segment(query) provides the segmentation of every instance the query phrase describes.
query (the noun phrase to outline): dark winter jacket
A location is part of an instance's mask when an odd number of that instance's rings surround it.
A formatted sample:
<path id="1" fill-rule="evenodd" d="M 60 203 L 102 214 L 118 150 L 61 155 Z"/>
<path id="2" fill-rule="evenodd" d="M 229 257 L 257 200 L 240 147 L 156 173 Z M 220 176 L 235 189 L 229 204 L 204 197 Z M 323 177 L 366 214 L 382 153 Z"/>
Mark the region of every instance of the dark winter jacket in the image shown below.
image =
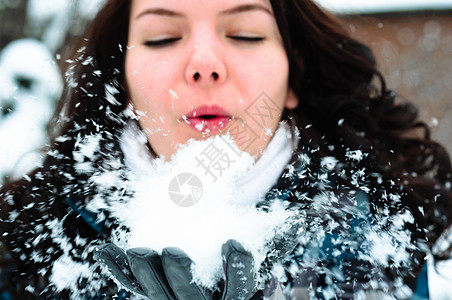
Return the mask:
<path id="1" fill-rule="evenodd" d="M 404 222 L 410 222 L 407 212 L 377 216 L 371 204 L 381 193 L 372 192 L 362 188 L 363 175 L 356 170 L 352 172 L 341 171 L 342 165 L 332 166 L 305 142 L 301 142 L 277 183 L 266 196 L 266 201 L 285 200 L 298 205 L 306 221 L 305 234 L 299 245 L 285 262 L 285 276 L 278 283 L 274 276 L 265 289 L 256 295 L 256 300 L 265 296 L 277 298 L 290 293 L 297 299 L 351 299 L 359 293 L 371 299 L 379 299 L 379 293 L 395 295 L 399 300 L 412 298 L 411 289 L 418 289 L 420 299 L 428 299 L 426 272 L 420 273 L 416 270 L 422 269 L 424 254 L 411 244 L 401 241 L 410 236 L 393 234 L 404 227 Z M 14 193 L 4 194 L 1 206 L 1 219 L 2 243 L 0 249 L 0 299 L 69 299 L 71 292 L 67 287 L 61 291 L 51 278 L 53 266 L 58 265 L 64 268 L 59 274 L 78 276 L 77 272 L 85 266 L 85 273 L 81 274 L 74 289 L 78 291 L 78 299 L 112 299 L 116 294 L 118 299 L 126 299 L 130 296 L 124 291 L 118 291 L 115 284 L 105 277 L 91 255 L 94 246 L 110 241 L 110 231 L 117 225 L 109 216 L 108 211 L 92 211 L 85 208 L 94 195 L 87 192 L 84 188 L 91 184 L 85 175 L 82 179 L 61 173 L 71 183 L 66 186 L 55 186 L 45 178 L 50 166 L 45 164 L 43 169 L 37 171 L 15 188 Z M 378 242 L 389 248 L 387 252 L 375 253 L 379 246 L 371 243 L 380 236 L 385 238 Z M 127 192 L 122 191 L 115 185 L 110 190 L 96 191 L 100 193 L 122 193 L 127 198 Z M 410 259 L 400 261 L 390 255 L 405 251 Z M 92 192 L 96 187 L 88 186 Z"/>

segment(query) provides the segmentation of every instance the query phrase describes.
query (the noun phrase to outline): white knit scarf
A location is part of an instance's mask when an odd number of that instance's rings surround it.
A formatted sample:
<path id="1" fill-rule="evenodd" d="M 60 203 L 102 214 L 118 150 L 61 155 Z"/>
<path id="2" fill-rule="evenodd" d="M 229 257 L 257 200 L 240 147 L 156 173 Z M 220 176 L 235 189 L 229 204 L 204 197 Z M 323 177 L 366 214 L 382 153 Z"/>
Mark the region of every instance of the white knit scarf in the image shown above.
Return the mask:
<path id="1" fill-rule="evenodd" d="M 278 180 L 287 164 L 290 160 L 298 144 L 298 131 L 295 129 L 295 137 L 291 132 L 289 124 L 282 120 L 266 148 L 255 164 L 241 180 L 237 183 L 239 188 L 244 191 L 240 201 L 245 201 L 256 202 L 263 197 Z M 136 175 L 141 174 L 145 174 L 153 170 L 152 160 L 155 159 L 145 146 L 147 142 L 145 133 L 140 129 L 135 121 L 130 121 L 126 127 L 120 139 L 120 146 L 124 154 L 125 162 L 126 166 Z"/>

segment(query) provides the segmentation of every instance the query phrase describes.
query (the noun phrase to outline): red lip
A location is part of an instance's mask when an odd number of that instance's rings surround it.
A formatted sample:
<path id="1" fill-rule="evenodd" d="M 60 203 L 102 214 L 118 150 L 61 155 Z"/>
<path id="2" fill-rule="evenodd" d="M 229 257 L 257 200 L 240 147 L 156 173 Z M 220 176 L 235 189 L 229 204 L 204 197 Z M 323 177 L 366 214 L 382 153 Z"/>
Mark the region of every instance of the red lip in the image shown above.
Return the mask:
<path id="1" fill-rule="evenodd" d="M 187 116 L 187 124 L 197 131 L 204 133 L 210 132 L 209 133 L 220 131 L 230 122 L 232 118 L 230 114 L 219 106 L 201 106 L 191 111 Z"/>
<path id="2" fill-rule="evenodd" d="M 201 106 L 197 108 L 190 112 L 187 116 L 187 118 L 198 118 L 202 116 L 208 115 L 212 115 L 218 117 L 231 117 L 229 113 L 220 107 L 215 105 L 211 106 Z"/>

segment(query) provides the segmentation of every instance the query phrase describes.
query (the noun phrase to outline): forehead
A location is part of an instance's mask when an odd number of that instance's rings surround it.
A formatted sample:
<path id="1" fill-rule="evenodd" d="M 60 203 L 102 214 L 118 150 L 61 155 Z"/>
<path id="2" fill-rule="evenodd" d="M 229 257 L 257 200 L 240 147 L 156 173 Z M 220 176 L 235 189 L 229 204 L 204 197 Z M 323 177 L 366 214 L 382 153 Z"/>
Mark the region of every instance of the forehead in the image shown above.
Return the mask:
<path id="1" fill-rule="evenodd" d="M 181 15 L 187 15 L 196 14 L 205 15 L 209 13 L 220 14 L 225 11 L 227 11 L 236 7 L 259 7 L 265 8 L 272 13 L 272 10 L 270 0 L 132 0 L 131 13 L 131 17 L 134 18 L 147 9 L 161 8 L 170 10 L 181 13 Z"/>

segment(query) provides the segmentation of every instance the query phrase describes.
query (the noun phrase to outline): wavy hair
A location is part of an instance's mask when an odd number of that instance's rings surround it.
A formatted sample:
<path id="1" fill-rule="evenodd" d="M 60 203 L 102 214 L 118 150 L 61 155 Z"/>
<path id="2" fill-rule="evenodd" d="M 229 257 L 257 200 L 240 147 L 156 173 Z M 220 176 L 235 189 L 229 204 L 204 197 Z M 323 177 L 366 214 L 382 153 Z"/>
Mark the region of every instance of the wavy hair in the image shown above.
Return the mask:
<path id="1" fill-rule="evenodd" d="M 309 123 L 309 129 L 301 130 L 320 147 L 322 154 L 343 157 L 347 150 L 358 149 L 369 155 L 360 167 L 366 167 L 368 173 L 375 172 L 382 175 L 383 181 L 368 182 L 370 190 L 378 191 L 381 185 L 388 191 L 398 191 L 402 196 L 402 205 L 410 210 L 416 221 L 411 230 L 417 240 L 425 240 L 430 249 L 452 222 L 451 165 L 449 155 L 441 145 L 431 139 L 428 126 L 418 119 L 418 109 L 411 103 L 397 103 L 395 92 L 387 89 L 385 81 L 376 66 L 376 61 L 372 52 L 367 46 L 349 36 L 342 28 L 338 20 L 321 9 L 310 0 L 273 0 L 272 5 L 290 62 L 290 85 L 299 99 L 299 105 L 294 111 L 286 113 L 286 118 L 295 118 L 300 129 L 304 129 Z M 449 250 L 441 253 L 435 253 L 437 259 L 449 257 Z M 388 203 L 375 203 L 375 210 Z"/>
<path id="2" fill-rule="evenodd" d="M 391 190 L 402 191 L 402 205 L 411 211 L 416 221 L 411 230 L 417 240 L 425 240 L 430 249 L 452 221 L 452 197 L 450 189 L 451 171 L 450 158 L 442 146 L 431 140 L 428 127 L 418 120 L 418 110 L 410 103 L 397 104 L 395 93 L 387 89 L 383 76 L 378 71 L 373 53 L 367 46 L 349 36 L 335 17 L 325 12 L 310 0 L 270 0 L 290 63 L 289 83 L 299 100 L 298 108 L 283 113 L 283 119 L 293 119 L 300 130 L 314 145 L 319 147 L 321 155 L 343 157 L 348 150 L 359 149 L 369 155 L 362 163 L 369 173 L 382 174 L 383 181 L 369 181 L 369 188 L 377 194 L 381 186 Z M 83 134 L 100 133 L 114 138 L 124 125 L 123 113 L 127 106 L 128 100 L 124 77 L 124 62 L 127 49 L 128 29 L 131 0 L 108 0 L 75 46 L 65 67 L 67 80 L 65 90 L 57 108 L 49 134 L 51 138 L 51 151 L 57 151 L 61 156 L 48 156 L 41 171 L 45 170 L 52 185 L 63 193 L 67 192 L 62 186 L 69 182 L 74 183 L 78 180 L 77 176 L 61 178 L 62 169 L 73 175 L 73 151 L 76 146 L 76 135 Z M 0 195 L 5 194 L 8 189 L 24 186 L 26 181 L 5 184 Z M 436 254 L 439 258 L 448 256 L 448 252 Z M 375 211 L 385 203 L 374 203 Z"/>

